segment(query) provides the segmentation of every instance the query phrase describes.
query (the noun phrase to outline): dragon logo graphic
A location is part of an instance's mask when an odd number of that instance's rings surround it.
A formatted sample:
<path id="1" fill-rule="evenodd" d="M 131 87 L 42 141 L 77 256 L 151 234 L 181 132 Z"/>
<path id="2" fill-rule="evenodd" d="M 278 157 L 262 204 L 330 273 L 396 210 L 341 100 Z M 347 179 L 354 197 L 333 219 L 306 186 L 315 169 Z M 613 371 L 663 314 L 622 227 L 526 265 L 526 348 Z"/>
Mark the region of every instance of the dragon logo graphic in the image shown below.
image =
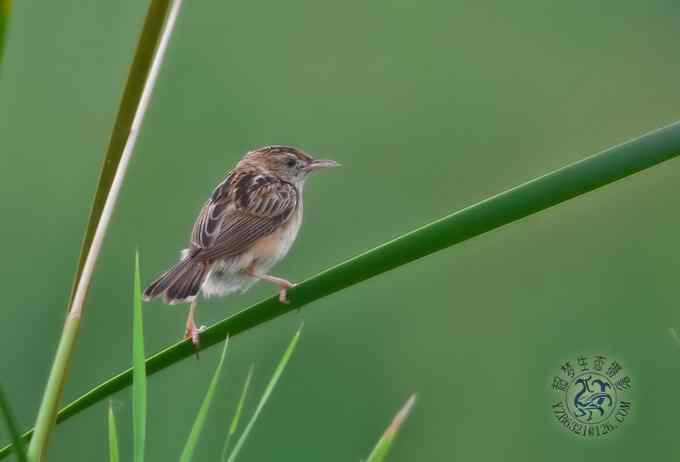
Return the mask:
<path id="1" fill-rule="evenodd" d="M 633 381 L 624 368 L 619 360 L 608 358 L 602 355 L 578 355 L 575 359 L 562 361 L 556 374 L 551 379 L 551 390 L 556 393 L 556 400 L 551 403 L 551 413 L 560 426 L 581 437 L 602 437 L 618 429 L 629 417 L 632 411 L 631 391 Z"/>
<path id="2" fill-rule="evenodd" d="M 588 374 L 580 377 L 574 381 L 577 391 L 574 396 L 572 401 L 575 417 L 579 420 L 585 419 L 588 422 L 592 422 L 594 417 L 598 420 L 605 417 L 612 408 L 614 402 L 612 386 L 607 379 L 602 377 L 594 378 L 592 374 Z M 611 390 L 611 395 L 607 390 Z"/>

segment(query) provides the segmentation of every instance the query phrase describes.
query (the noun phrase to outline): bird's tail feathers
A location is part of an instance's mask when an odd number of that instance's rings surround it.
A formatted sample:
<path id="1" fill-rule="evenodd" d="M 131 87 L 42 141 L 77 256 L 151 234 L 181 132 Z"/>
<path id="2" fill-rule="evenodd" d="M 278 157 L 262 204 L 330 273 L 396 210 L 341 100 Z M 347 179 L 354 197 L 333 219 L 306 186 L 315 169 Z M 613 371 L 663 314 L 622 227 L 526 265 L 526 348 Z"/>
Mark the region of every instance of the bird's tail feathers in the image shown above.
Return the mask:
<path id="1" fill-rule="evenodd" d="M 208 265 L 191 257 L 186 257 L 179 262 L 173 267 L 163 274 L 146 288 L 143 294 L 145 300 L 151 300 L 164 294 L 166 302 L 170 304 L 193 301 L 199 292 L 208 272 Z"/>

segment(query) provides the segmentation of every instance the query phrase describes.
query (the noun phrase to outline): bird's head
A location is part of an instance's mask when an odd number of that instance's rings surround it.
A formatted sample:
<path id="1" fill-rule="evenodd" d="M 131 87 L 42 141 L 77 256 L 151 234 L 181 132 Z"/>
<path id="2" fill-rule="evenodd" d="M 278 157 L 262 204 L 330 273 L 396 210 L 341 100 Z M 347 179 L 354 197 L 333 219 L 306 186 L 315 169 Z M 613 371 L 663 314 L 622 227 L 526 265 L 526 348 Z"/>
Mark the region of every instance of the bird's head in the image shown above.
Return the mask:
<path id="1" fill-rule="evenodd" d="M 296 183 L 302 182 L 310 172 L 321 169 L 339 166 L 340 164 L 332 160 L 322 160 L 313 158 L 299 149 L 288 146 L 267 146 L 247 153 L 244 160 L 277 176 L 285 181 Z"/>

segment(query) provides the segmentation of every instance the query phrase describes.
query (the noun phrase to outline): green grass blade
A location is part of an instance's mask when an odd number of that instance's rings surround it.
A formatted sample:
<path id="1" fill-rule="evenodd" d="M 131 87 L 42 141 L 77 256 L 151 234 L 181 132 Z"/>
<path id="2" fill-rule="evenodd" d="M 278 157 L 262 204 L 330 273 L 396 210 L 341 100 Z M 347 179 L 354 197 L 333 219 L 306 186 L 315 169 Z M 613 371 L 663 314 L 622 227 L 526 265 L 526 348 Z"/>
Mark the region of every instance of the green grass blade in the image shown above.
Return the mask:
<path id="1" fill-rule="evenodd" d="M 110 462 L 119 462 L 119 448 L 117 430 L 116 422 L 114 413 L 112 407 L 111 403 L 109 403 L 108 412 L 108 438 L 109 446 Z"/>
<path id="2" fill-rule="evenodd" d="M 1 70 L 3 56 L 6 40 L 10 14 L 11 8 L 11 0 L 0 0 L 0 68 Z"/>
<path id="3" fill-rule="evenodd" d="M 18 461 L 22 462 L 26 462 L 28 461 L 21 437 L 13 413 L 2 388 L 0 386 L 0 412 L 4 419 L 7 430 L 12 440 L 10 450 L 14 449 L 17 456 Z"/>
<path id="4" fill-rule="evenodd" d="M 680 155 L 680 121 L 621 144 L 530 181 L 463 209 L 399 237 L 322 272 L 289 290 L 291 304 L 280 304 L 277 297 L 271 297 L 212 326 L 201 334 L 201 348 L 207 348 L 224 340 L 228 334 L 233 337 L 319 299 L 425 256 L 493 230 L 673 158 Z M 126 370 L 99 385 L 64 408 L 58 416 L 58 421 L 63 421 L 111 395 L 129 386 L 132 378 L 131 370 Z M 147 373 L 153 374 L 193 355 L 195 351 L 190 341 L 182 341 L 167 348 L 147 359 Z M 7 447 L 0 450 L 0 459 L 7 454 Z"/>
<path id="5" fill-rule="evenodd" d="M 226 438 L 225 443 L 223 448 L 221 460 L 226 462 L 230 441 L 236 432 L 242 411 L 249 388 L 254 368 L 251 364 L 244 384 L 240 398 Z"/>
<path id="6" fill-rule="evenodd" d="M 195 448 L 205 423 L 208 412 L 216 389 L 219 381 L 225 358 L 229 341 L 227 336 L 219 362 L 212 379 L 205 397 L 196 418 L 189 436 L 186 442 L 180 458 L 180 462 L 191 462 Z"/>
<path id="7" fill-rule="evenodd" d="M 139 255 L 137 251 L 135 256 L 133 305 L 134 309 L 133 322 L 133 423 L 134 457 L 134 462 L 143 462 L 144 458 L 146 437 L 146 419 L 147 397 L 146 369 L 145 360 L 142 307 L 141 282 L 139 262 Z"/>
<path id="8" fill-rule="evenodd" d="M 301 329 L 296 332 L 293 338 L 278 364 L 273 375 L 264 392 L 252 416 L 235 445 L 233 450 L 226 462 L 234 462 L 253 428 L 262 410 L 267 402 L 286 367 L 291 357 L 300 337 Z"/>
<path id="9" fill-rule="evenodd" d="M 386 458 L 390 450 L 392 444 L 401 426 L 410 413 L 414 404 L 416 399 L 416 395 L 412 395 L 396 415 L 390 425 L 380 439 L 369 456 L 366 462 L 383 462 Z"/>

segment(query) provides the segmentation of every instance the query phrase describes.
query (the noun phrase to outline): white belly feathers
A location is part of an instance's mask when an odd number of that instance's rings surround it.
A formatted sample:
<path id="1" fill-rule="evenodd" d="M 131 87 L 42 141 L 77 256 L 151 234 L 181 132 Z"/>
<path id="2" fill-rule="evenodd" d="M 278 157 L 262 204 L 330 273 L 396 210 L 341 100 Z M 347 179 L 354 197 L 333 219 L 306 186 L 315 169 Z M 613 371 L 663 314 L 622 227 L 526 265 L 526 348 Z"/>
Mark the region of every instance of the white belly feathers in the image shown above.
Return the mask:
<path id="1" fill-rule="evenodd" d="M 295 240 L 301 226 L 303 212 L 301 202 L 298 209 L 285 225 L 281 227 L 274 233 L 259 240 L 244 253 L 232 258 L 215 262 L 202 288 L 203 293 L 205 297 L 214 296 L 222 296 L 239 291 L 244 292 L 258 281 L 244 272 L 255 261 L 255 271 L 261 273 L 267 273 L 269 269 L 286 256 Z"/>

